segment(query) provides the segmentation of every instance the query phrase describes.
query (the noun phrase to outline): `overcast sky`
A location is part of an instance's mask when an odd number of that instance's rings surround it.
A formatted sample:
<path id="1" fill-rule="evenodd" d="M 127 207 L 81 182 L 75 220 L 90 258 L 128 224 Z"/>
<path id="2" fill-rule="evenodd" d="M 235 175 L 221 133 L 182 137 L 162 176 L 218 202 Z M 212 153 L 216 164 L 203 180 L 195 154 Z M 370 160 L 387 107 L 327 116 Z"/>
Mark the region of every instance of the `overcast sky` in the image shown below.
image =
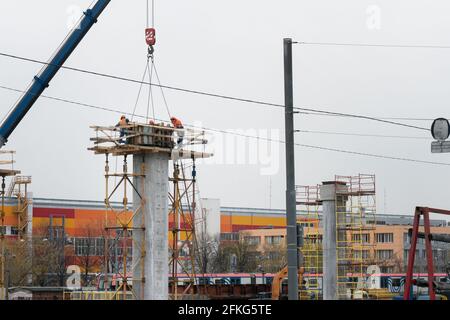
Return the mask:
<path id="1" fill-rule="evenodd" d="M 230 0 L 226 1 L 196 0 L 156 0 L 156 24 L 158 39 L 155 55 L 161 82 L 167 85 L 283 104 L 283 62 L 282 39 L 287 36 L 301 42 L 322 42 L 449 45 L 450 22 L 448 18 L 449 1 L 405 1 L 325 0 L 303 1 Z M 296 45 L 294 49 L 295 105 L 337 112 L 355 113 L 379 117 L 402 117 L 425 118 L 448 117 L 450 69 L 449 49 L 378 48 Z M 104 159 L 89 152 L 90 125 L 108 125 L 118 122 L 117 114 L 75 106 L 41 98 L 12 135 L 6 149 L 17 150 L 17 168 L 33 176 L 32 189 L 36 197 L 102 200 L 104 196 Z M 450 208 L 450 167 L 382 159 L 296 147 L 296 184 L 309 185 L 332 179 L 335 174 L 350 175 L 361 173 L 376 173 L 378 212 L 411 214 L 417 205 Z M 146 0 L 113 0 L 98 22 L 65 65 L 137 79 L 142 76 L 146 61 L 144 30 L 146 26 Z M 450 163 L 450 154 L 430 154 L 431 137 L 428 132 L 362 120 L 324 116 L 296 115 L 295 129 L 429 138 L 421 139 L 380 138 L 297 133 L 297 143 L 375 154 Z M 87 8 L 92 0 L 17 0 L 0 2 L 0 51 L 46 61 L 68 33 L 68 25 L 76 7 Z M 272 162 L 278 170 L 271 172 L 262 170 L 268 164 L 201 164 L 198 171 L 202 197 L 220 198 L 222 206 L 285 208 L 284 145 L 274 149 Z M 185 122 L 223 130 L 251 129 L 256 133 L 272 132 L 271 138 L 284 139 L 284 113 L 280 109 L 165 90 L 170 111 Z M 132 112 L 139 87 L 133 84 L 62 70 L 45 94 L 123 111 Z M 0 57 L 0 85 L 24 90 L 42 66 Z M 18 94 L 0 89 L 1 117 L 5 114 L 18 98 Z M 158 118 L 168 118 L 159 96 L 156 112 Z M 429 128 L 429 120 L 408 123 Z M 142 100 L 137 112 L 145 115 L 146 105 Z"/>

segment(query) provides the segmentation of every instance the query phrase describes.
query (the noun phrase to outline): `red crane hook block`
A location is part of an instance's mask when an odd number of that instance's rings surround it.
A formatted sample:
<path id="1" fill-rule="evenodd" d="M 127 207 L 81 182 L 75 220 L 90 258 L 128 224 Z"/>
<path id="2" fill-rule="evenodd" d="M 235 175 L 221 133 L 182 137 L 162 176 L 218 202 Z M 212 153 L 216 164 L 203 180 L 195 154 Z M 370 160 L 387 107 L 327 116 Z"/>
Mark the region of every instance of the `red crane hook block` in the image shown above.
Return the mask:
<path id="1" fill-rule="evenodd" d="M 154 46 L 156 43 L 156 30 L 153 28 L 148 28 L 145 30 L 146 44 L 150 46 Z"/>

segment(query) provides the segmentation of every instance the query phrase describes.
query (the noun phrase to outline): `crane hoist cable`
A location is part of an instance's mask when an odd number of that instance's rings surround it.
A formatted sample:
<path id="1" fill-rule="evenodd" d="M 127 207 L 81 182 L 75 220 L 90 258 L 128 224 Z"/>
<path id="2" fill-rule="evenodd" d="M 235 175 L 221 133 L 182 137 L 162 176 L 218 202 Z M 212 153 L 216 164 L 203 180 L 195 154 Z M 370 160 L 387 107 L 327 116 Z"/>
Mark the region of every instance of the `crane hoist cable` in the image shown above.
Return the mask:
<path id="1" fill-rule="evenodd" d="M 147 52 L 146 63 L 143 74 L 142 79 L 143 83 L 147 75 L 149 75 L 149 83 L 151 83 L 153 79 L 154 61 L 154 46 L 156 43 L 155 31 L 154 27 L 154 0 L 152 0 L 151 13 L 150 12 L 150 1 L 146 0 L 146 5 L 147 9 L 146 14 L 146 20 L 145 39 L 148 46 Z M 153 88 L 149 85 L 149 89 L 147 101 L 146 119 L 148 123 L 149 121 L 150 106 L 152 109 L 152 115 L 154 120 L 156 116 L 155 113 L 153 94 Z M 136 113 L 136 110 L 139 104 L 140 98 L 142 92 L 143 84 L 141 82 L 132 115 L 132 121 Z M 150 14 L 152 18 L 152 25 L 150 28 Z"/>
<path id="2" fill-rule="evenodd" d="M 149 121 L 149 109 L 151 103 L 152 111 L 152 116 L 154 121 L 156 118 L 154 103 L 153 94 L 153 87 L 151 86 L 149 86 L 148 99 L 147 106 L 147 110 L 146 114 L 147 122 Z M 147 68 L 149 75 L 149 82 L 151 83 L 153 79 L 153 75 L 154 65 L 152 60 L 152 64 L 150 68 L 150 64 L 147 64 Z"/>
<path id="3" fill-rule="evenodd" d="M 150 84 L 152 79 L 153 71 L 154 70 L 157 80 L 161 90 L 161 94 L 163 98 L 164 102 L 169 118 L 171 118 L 171 115 L 165 94 L 163 88 L 161 87 L 161 83 L 159 75 L 156 67 L 154 55 L 154 47 L 156 43 L 155 15 L 155 0 L 151 0 L 152 2 L 151 9 L 151 26 L 150 23 L 150 0 L 147 1 L 147 27 L 145 31 L 146 42 L 148 46 L 148 53 L 147 58 L 151 63 L 151 68 L 149 72 L 150 76 Z M 153 115 L 155 119 L 155 115 L 153 103 L 153 95 L 151 85 L 149 95 L 151 102 L 153 110 Z"/>
<path id="4" fill-rule="evenodd" d="M 163 90 L 162 86 L 158 72 L 154 60 L 153 61 L 153 65 L 155 72 L 156 77 L 159 85 L 164 102 L 169 118 L 171 118 L 171 114 L 170 110 L 165 93 L 164 92 L 164 88 Z"/>
<path id="5" fill-rule="evenodd" d="M 139 103 L 140 98 L 143 86 L 143 83 L 142 83 L 139 88 L 138 94 L 137 97 L 134 108 L 132 114 L 131 121 L 133 121 L 135 116 L 137 107 Z M 142 82 L 144 82 L 146 76 L 148 71 L 149 64 L 149 60 L 147 60 L 144 70 L 144 72 L 142 78 Z"/>

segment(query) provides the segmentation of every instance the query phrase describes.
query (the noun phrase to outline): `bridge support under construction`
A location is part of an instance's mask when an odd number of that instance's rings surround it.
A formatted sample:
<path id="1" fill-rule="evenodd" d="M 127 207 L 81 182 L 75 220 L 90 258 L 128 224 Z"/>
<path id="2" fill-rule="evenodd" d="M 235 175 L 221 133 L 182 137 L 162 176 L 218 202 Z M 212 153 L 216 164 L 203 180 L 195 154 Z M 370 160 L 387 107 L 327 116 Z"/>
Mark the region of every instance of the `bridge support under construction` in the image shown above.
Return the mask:
<path id="1" fill-rule="evenodd" d="M 133 298 L 140 300 L 168 300 L 169 275 L 169 225 L 168 221 L 169 177 L 169 161 L 174 160 L 205 158 L 213 155 L 183 148 L 195 145 L 205 145 L 204 132 L 196 132 L 183 128 L 184 144 L 175 148 L 174 137 L 178 130 L 164 125 L 131 124 L 125 127 L 91 127 L 96 131 L 96 136 L 90 140 L 94 142 L 94 147 L 88 149 L 98 154 L 105 154 L 107 159 L 106 172 L 106 179 L 107 194 L 105 201 L 108 210 L 115 211 L 110 204 L 111 196 L 123 183 L 123 210 L 114 212 L 116 217 L 106 219 L 107 223 L 114 221 L 116 226 L 108 229 L 121 230 L 120 234 L 115 237 L 126 237 L 123 241 L 123 263 L 117 272 L 122 275 L 122 284 L 117 291 L 124 291 L 122 296 L 125 300 L 130 296 L 127 292 L 132 291 Z M 124 158 L 123 173 L 109 174 L 108 155 Z M 120 182 L 113 189 L 112 193 L 108 193 L 108 177 L 120 177 Z M 133 209 L 128 208 L 127 186 L 131 186 L 133 194 Z M 130 230 L 132 234 L 132 260 L 128 260 L 127 254 Z M 127 156 L 133 155 L 133 172 L 128 174 Z M 130 274 L 132 274 L 132 290 L 129 286 Z"/>

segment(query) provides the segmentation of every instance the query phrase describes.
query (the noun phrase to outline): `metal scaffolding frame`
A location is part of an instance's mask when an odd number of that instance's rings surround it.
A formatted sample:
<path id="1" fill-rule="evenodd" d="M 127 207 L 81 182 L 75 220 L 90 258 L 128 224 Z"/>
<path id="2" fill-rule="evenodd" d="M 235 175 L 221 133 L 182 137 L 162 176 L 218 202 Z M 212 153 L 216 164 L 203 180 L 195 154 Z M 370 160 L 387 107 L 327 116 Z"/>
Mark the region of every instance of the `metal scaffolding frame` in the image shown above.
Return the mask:
<path id="1" fill-rule="evenodd" d="M 337 261 L 337 293 L 338 299 L 352 299 L 354 291 L 358 289 L 363 289 L 365 281 L 367 269 L 373 247 L 368 240 L 366 235 L 372 230 L 374 230 L 376 211 L 376 194 L 375 175 L 367 174 L 360 174 L 356 176 L 335 176 L 335 183 L 340 185 L 336 189 L 336 239 Z"/>
<path id="2" fill-rule="evenodd" d="M 7 194 L 7 197 L 15 197 L 17 200 L 17 205 L 13 213 L 17 216 L 17 223 L 19 241 L 25 238 L 27 234 L 28 225 L 30 223 L 28 215 L 28 208 L 31 203 L 30 199 L 28 199 L 28 185 L 31 184 L 32 180 L 31 176 L 14 176 L 11 181 Z"/>
<path id="3" fill-rule="evenodd" d="M 0 160 L 0 166 L 8 165 L 7 166 L 11 165 L 11 168 L 0 168 L 1 186 L 1 197 L 0 226 L 0 300 L 6 300 L 8 294 L 5 282 L 7 281 L 5 276 L 6 272 L 6 232 L 5 219 L 6 215 L 5 210 L 6 184 L 6 177 L 13 177 L 20 173 L 20 171 L 14 170 L 13 164 L 15 163 L 14 158 L 15 151 L 0 151 L 0 155 L 11 155 L 11 160 Z"/>
<path id="4" fill-rule="evenodd" d="M 321 210 L 322 203 L 320 199 L 320 186 L 296 186 L 297 201 L 297 205 L 300 210 L 306 213 L 304 221 L 303 220 L 299 223 L 303 223 L 303 245 L 301 249 L 303 256 L 304 277 L 306 281 L 306 289 L 309 293 L 310 299 L 317 300 L 322 299 L 321 277 L 319 276 L 323 273 L 322 240 L 322 233 L 320 232 L 319 225 L 320 218 L 319 213 Z"/>
<path id="5" fill-rule="evenodd" d="M 129 270 L 128 266 L 130 253 L 128 251 L 131 238 L 131 232 L 139 230 L 144 230 L 144 226 L 133 226 L 133 218 L 141 209 L 146 200 L 145 195 L 145 184 L 142 184 L 142 190 L 137 190 L 131 178 L 137 177 L 141 178 L 145 178 L 145 164 L 143 163 L 141 169 L 141 173 L 128 173 L 128 167 L 127 154 L 123 155 L 123 168 L 122 172 L 116 173 L 110 173 L 109 158 L 109 154 L 106 154 L 105 174 L 106 184 L 106 191 L 105 202 L 106 207 L 105 222 L 105 241 L 104 264 L 105 283 L 108 283 L 108 274 L 112 271 L 118 274 L 121 281 L 120 285 L 116 287 L 115 293 L 110 298 L 116 301 L 119 296 L 123 299 L 130 299 L 129 291 L 134 299 L 143 299 L 143 292 L 136 293 L 129 284 L 131 281 L 144 281 L 144 279 L 135 279 L 130 276 L 133 272 L 134 268 L 139 267 L 143 270 L 143 255 L 145 255 L 145 248 L 141 247 L 135 242 L 132 243 L 134 250 L 139 249 L 142 253 L 139 261 L 139 266 L 133 264 Z M 122 269 L 116 264 L 114 270 L 109 270 L 111 253 L 111 249 L 116 247 L 119 242 L 121 243 Z M 139 195 L 140 205 L 137 210 L 133 210 L 130 206 L 128 199 L 128 193 L 129 189 L 134 191 Z M 119 210 L 111 205 L 111 199 L 117 193 L 121 186 L 123 187 L 122 203 L 123 205 Z M 119 179 L 114 185 L 111 192 L 109 188 L 110 178 Z M 112 214 L 112 219 L 109 218 Z M 112 225 L 109 224 L 113 221 Z"/>
<path id="6" fill-rule="evenodd" d="M 192 299 L 196 293 L 197 277 L 197 259 L 198 247 L 196 230 L 198 222 L 197 213 L 197 194 L 196 177 L 197 173 L 195 159 L 193 157 L 191 166 L 186 165 L 187 161 L 174 161 L 173 177 L 169 179 L 173 184 L 173 189 L 169 196 L 171 207 L 169 214 L 169 220 L 171 224 L 170 230 L 172 237 L 170 248 L 171 253 L 169 263 L 169 269 L 171 273 L 170 290 L 170 298 L 175 300 L 182 299 Z M 188 284 L 180 295 L 178 291 L 179 281 L 179 269 L 183 275 L 184 280 L 183 286 Z M 192 166 L 192 171 L 189 177 L 187 171 Z M 180 252 L 188 253 L 180 257 Z"/>

